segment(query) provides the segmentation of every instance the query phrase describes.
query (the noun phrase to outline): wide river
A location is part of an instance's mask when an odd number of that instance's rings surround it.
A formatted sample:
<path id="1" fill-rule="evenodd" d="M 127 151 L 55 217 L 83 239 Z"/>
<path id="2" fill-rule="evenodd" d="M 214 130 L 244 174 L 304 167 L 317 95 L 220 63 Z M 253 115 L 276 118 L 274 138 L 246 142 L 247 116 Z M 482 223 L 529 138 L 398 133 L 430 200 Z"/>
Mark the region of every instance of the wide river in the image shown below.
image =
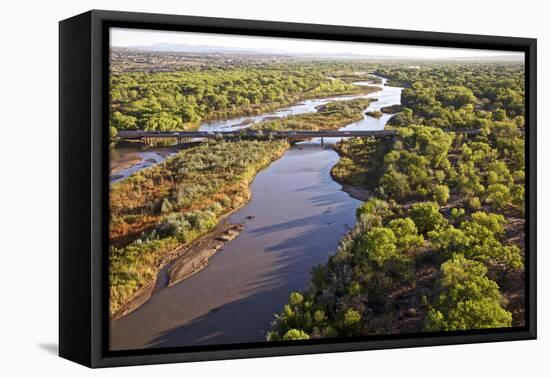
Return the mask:
<path id="1" fill-rule="evenodd" d="M 252 196 L 249 203 L 230 217 L 230 222 L 246 224 L 244 231 L 210 259 L 208 267 L 176 285 L 159 290 L 143 305 L 128 315 L 111 323 L 111 350 L 221 344 L 264 341 L 275 314 L 281 311 L 291 292 L 307 288 L 312 267 L 327 261 L 328 256 L 334 252 L 341 237 L 355 224 L 355 210 L 360 202 L 341 190 L 341 186 L 330 178 L 330 170 L 338 160 L 338 156 L 329 145 L 331 141 L 325 139 L 325 146 L 314 140 L 293 145 L 285 155 L 258 174 L 251 185 Z M 269 117 L 314 112 L 316 106 L 335 100 L 363 97 L 378 98 L 366 110 L 377 110 L 382 107 L 400 103 L 401 88 L 386 86 L 384 78 L 381 90 L 367 95 L 308 100 L 300 104 L 262 115 L 205 123 L 201 130 L 231 130 L 238 124 L 257 121 Z M 382 130 L 390 116 L 385 115 L 378 119 L 367 116 L 362 120 L 346 126 L 344 130 Z"/>

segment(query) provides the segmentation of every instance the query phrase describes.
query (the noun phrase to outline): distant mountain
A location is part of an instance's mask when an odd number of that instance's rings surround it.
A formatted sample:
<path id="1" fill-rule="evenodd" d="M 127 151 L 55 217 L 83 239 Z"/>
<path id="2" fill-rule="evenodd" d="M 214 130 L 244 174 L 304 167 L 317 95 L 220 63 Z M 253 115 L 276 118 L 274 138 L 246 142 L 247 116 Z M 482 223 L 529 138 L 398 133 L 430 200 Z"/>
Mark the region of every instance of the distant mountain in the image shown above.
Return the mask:
<path id="1" fill-rule="evenodd" d="M 169 43 L 156 43 L 149 45 L 143 45 L 124 47 L 118 47 L 119 49 L 169 53 L 218 54 L 274 55 L 312 59 L 316 58 L 327 59 L 358 59 L 381 60 L 405 60 L 412 61 L 433 60 L 456 61 L 505 61 L 507 62 L 522 61 L 522 57 L 517 55 L 505 55 L 489 57 L 457 57 L 435 58 L 402 57 L 394 56 L 372 55 L 347 52 L 341 53 L 301 53 L 293 52 L 277 49 L 263 48 L 259 49 L 255 48 L 244 48 L 204 45 L 177 44 Z"/>
<path id="2" fill-rule="evenodd" d="M 175 44 L 167 43 L 156 43 L 151 45 L 145 45 L 126 47 L 124 48 L 128 49 L 144 51 L 167 52 L 205 53 L 229 53 L 236 54 L 234 53 L 258 54 L 281 55 L 293 55 L 281 50 L 271 49 L 260 49 L 262 50 L 230 47 L 203 45 Z"/>

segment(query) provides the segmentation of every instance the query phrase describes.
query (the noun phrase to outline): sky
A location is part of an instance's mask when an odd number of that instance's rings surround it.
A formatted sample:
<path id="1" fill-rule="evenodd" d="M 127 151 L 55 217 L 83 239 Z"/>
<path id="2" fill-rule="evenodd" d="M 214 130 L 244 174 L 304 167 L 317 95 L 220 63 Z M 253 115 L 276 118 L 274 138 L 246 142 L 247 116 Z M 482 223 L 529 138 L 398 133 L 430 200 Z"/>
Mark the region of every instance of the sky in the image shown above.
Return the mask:
<path id="1" fill-rule="evenodd" d="M 343 54 L 348 53 L 355 54 L 401 58 L 433 59 L 448 58 L 485 58 L 506 55 L 513 55 L 521 58 L 524 53 L 504 51 L 431 47 L 422 47 L 398 45 L 352 42 L 327 41 L 249 36 L 237 36 L 218 34 L 182 32 L 176 31 L 156 31 L 136 29 L 111 28 L 111 47 L 132 47 L 153 45 L 159 43 L 192 45 L 196 46 L 200 45 L 213 47 L 222 46 L 226 48 L 244 48 L 248 50 L 254 49 L 261 53 L 267 49 L 286 53 L 327 54 Z"/>

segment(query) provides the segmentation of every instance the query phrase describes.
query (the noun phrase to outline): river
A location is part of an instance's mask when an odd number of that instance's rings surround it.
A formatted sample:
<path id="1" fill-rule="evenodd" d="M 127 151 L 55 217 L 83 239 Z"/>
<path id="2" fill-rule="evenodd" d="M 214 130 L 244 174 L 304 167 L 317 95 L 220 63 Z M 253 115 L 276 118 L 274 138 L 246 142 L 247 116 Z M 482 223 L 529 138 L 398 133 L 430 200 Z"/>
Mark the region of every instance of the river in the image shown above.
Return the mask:
<path id="1" fill-rule="evenodd" d="M 257 175 L 251 185 L 252 196 L 249 203 L 230 217 L 230 222 L 246 224 L 244 231 L 210 259 L 208 267 L 174 286 L 157 291 L 149 301 L 128 315 L 111 323 L 111 350 L 117 350 L 253 342 L 264 341 L 275 313 L 281 311 L 291 292 L 307 288 L 312 267 L 325 262 L 330 254 L 334 252 L 340 239 L 355 223 L 355 210 L 360 202 L 341 190 L 341 186 L 330 178 L 330 170 L 338 160 L 338 156 L 329 145 L 333 141 L 325 139 L 325 147 L 315 140 L 294 144 L 285 155 Z M 316 106 L 336 99 L 365 97 L 375 97 L 379 101 L 371 103 L 367 110 L 372 111 L 382 107 L 400 103 L 401 88 L 385 86 L 385 78 L 381 90 L 367 95 L 308 100 L 300 104 L 263 115 L 208 123 L 201 126 L 202 130 L 225 130 L 252 118 L 256 121 L 270 117 L 313 112 Z M 346 126 L 345 130 L 382 130 L 390 116 L 385 115 L 378 119 L 367 116 L 362 120 Z"/>

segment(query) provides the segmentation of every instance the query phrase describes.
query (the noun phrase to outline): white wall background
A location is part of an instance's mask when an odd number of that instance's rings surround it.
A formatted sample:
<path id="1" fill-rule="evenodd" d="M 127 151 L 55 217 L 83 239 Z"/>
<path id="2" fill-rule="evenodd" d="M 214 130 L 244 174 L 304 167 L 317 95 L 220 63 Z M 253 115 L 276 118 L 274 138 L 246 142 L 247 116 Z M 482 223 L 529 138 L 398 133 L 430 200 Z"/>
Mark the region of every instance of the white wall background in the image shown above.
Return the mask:
<path id="1" fill-rule="evenodd" d="M 156 0 L 37 1 L 9 0 L 1 4 L 0 85 L 1 108 L 0 181 L 0 272 L 2 303 L 0 307 L 0 376 L 7 377 L 51 375 L 73 377 L 88 376 L 121 377 L 184 376 L 191 377 L 228 376 L 251 377 L 333 376 L 444 377 L 490 377 L 547 376 L 549 372 L 550 330 L 546 321 L 549 313 L 548 288 L 550 272 L 549 259 L 546 255 L 549 245 L 547 216 L 550 203 L 544 195 L 549 188 L 547 170 L 550 160 L 546 147 L 550 141 L 548 124 L 548 58 L 550 29 L 544 1 L 493 1 L 465 0 L 451 2 L 392 0 L 378 2 L 362 0 L 313 1 L 299 0 L 248 1 L 244 0 Z M 93 8 L 195 15 L 436 31 L 535 37 L 539 39 L 538 84 L 539 126 L 539 341 L 532 341 L 304 356 L 95 370 L 86 369 L 56 356 L 57 340 L 58 152 L 58 21 Z"/>

